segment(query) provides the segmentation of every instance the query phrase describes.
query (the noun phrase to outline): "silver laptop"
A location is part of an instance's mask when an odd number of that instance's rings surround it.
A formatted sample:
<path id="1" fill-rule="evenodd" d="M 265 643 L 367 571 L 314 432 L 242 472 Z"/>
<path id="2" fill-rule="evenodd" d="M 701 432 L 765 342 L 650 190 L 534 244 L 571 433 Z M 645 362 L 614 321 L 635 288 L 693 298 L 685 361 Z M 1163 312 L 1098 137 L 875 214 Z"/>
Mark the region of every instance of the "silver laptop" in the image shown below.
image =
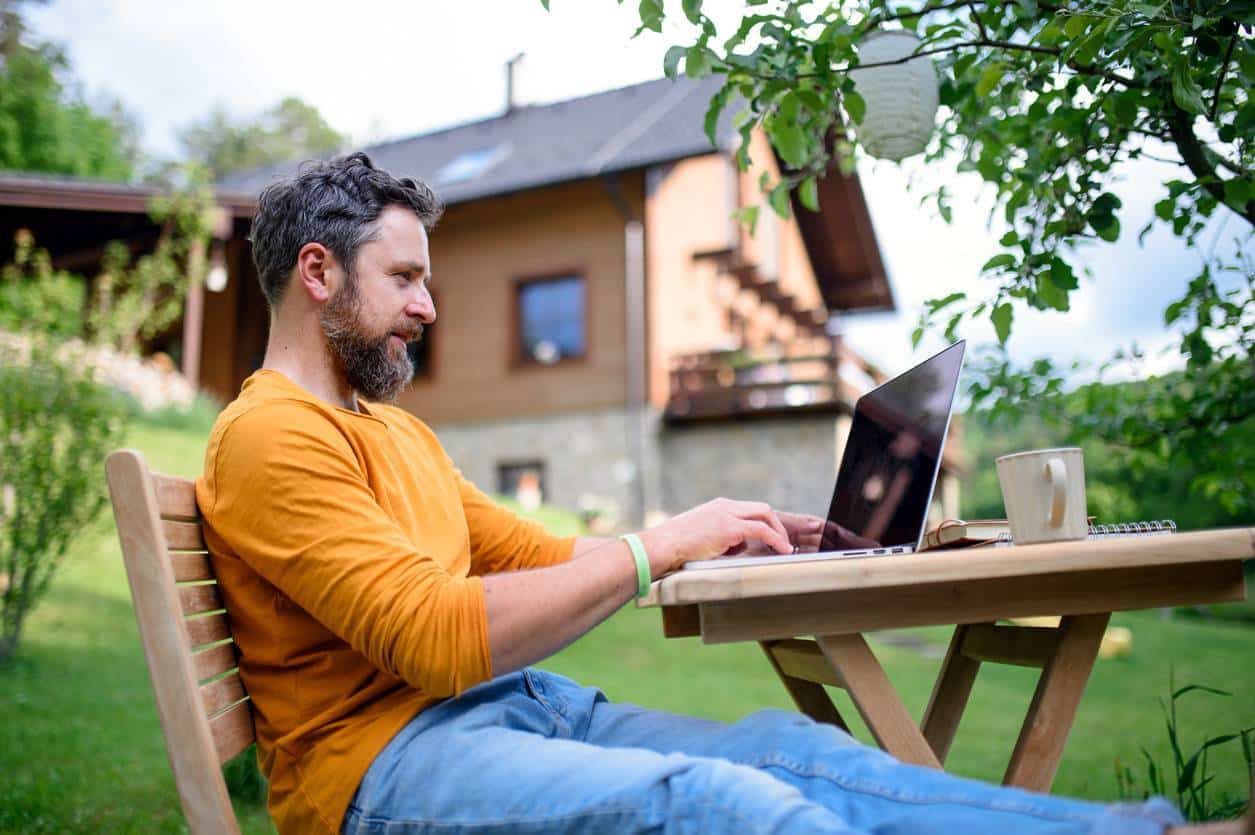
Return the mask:
<path id="1" fill-rule="evenodd" d="M 682 568 L 689 570 L 899 554 L 915 552 L 922 540 L 944 448 L 966 342 L 960 341 L 860 397 L 855 406 L 851 428 L 840 466 L 819 551 L 811 553 L 723 558 L 688 562 Z"/>

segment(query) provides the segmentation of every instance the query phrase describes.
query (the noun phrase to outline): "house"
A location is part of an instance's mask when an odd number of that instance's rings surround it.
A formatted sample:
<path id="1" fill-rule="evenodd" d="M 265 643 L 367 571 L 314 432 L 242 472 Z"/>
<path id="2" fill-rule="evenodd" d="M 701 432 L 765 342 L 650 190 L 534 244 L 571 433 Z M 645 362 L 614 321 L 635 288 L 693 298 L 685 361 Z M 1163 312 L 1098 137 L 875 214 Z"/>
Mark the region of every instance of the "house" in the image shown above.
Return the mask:
<path id="1" fill-rule="evenodd" d="M 844 344 L 832 324 L 848 313 L 893 310 L 893 298 L 858 180 L 834 170 L 819 184 L 820 212 L 796 205 L 788 221 L 762 209 L 754 236 L 732 218 L 737 209 L 764 203 L 757 184 L 762 171 L 776 177 L 779 164 L 762 134 L 753 136 L 750 171 L 735 167 L 731 114 L 724 114 L 714 148 L 700 127 L 718 81 L 661 80 L 543 106 L 511 106 L 496 118 L 365 148 L 377 165 L 399 175 L 421 176 L 435 187 L 449 207 L 432 237 L 433 283 L 439 318 L 412 352 L 418 372 L 398 403 L 430 423 L 462 470 L 484 489 L 602 513 L 626 524 L 722 495 L 759 498 L 786 509 L 824 514 L 855 399 L 886 376 Z M 294 171 L 295 164 L 232 176 L 218 184 L 224 219 L 211 252 L 223 269 L 218 281 L 192 293 L 180 340 L 185 369 L 207 390 L 227 401 L 262 360 L 268 316 L 245 239 L 251 201 L 273 177 Z M 957 515 L 957 444 L 950 444 L 936 501 L 950 515 Z"/>

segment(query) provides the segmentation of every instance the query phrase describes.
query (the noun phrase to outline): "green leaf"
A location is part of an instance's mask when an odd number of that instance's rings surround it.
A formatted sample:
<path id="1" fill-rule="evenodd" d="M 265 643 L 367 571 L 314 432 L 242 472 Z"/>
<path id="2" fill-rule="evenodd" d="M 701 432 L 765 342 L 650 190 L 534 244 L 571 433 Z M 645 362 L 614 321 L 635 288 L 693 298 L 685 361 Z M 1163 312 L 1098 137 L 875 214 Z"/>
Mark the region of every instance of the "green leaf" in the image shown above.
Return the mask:
<path id="1" fill-rule="evenodd" d="M 683 0 L 682 6 L 684 14 L 691 23 L 695 24 L 699 24 L 701 20 L 701 10 L 703 0 Z"/>
<path id="2" fill-rule="evenodd" d="M 862 96 L 855 90 L 851 90 L 844 93 L 842 97 L 842 101 L 845 109 L 850 118 L 855 125 L 861 124 L 864 118 L 866 110 L 866 103 Z"/>
<path id="3" fill-rule="evenodd" d="M 545 11 L 550 11 L 550 0 L 540 0 L 541 4 Z"/>
<path id="4" fill-rule="evenodd" d="M 1000 62 L 995 62 L 985 67 L 980 77 L 975 86 L 975 92 L 977 96 L 982 97 L 986 96 L 995 89 L 1005 73 L 1006 69 L 1006 65 Z"/>
<path id="5" fill-rule="evenodd" d="M 1074 39 L 1082 35 L 1095 19 L 1086 15 L 1080 14 L 1074 14 L 1069 17 L 1063 27 L 1065 35 L 1070 38 Z"/>
<path id="6" fill-rule="evenodd" d="M 954 292 L 942 298 L 926 300 L 925 304 L 930 315 L 933 314 L 950 305 L 966 298 L 966 292 Z"/>
<path id="7" fill-rule="evenodd" d="M 667 51 L 664 57 L 664 73 L 666 77 L 674 79 L 678 76 L 678 72 L 679 62 L 684 58 L 687 51 L 685 47 L 679 46 L 672 46 Z"/>
<path id="8" fill-rule="evenodd" d="M 769 139 L 786 164 L 793 168 L 802 168 L 806 164 L 808 143 L 806 135 L 794 117 L 797 111 L 798 99 L 793 94 L 788 94 L 782 99 L 779 109 L 765 119 L 765 125 Z"/>
<path id="9" fill-rule="evenodd" d="M 1201 90 L 1190 74 L 1189 68 L 1191 63 L 1186 59 L 1177 64 L 1173 71 L 1172 78 L 1172 88 L 1173 98 L 1178 107 L 1188 112 L 1201 116 L 1205 111 Z"/>
<path id="10" fill-rule="evenodd" d="M 709 75 L 712 63 L 711 59 L 713 55 L 708 49 L 695 45 L 687 49 L 685 56 L 685 74 L 691 78 L 701 78 Z"/>
<path id="11" fill-rule="evenodd" d="M 1008 253 L 1002 253 L 992 257 L 981 267 L 980 271 L 984 272 L 1000 268 L 1012 266 L 1016 263 L 1016 258 L 1014 254 Z"/>
<path id="12" fill-rule="evenodd" d="M 816 178 L 813 175 L 804 179 L 801 183 L 798 189 L 798 196 L 803 205 L 812 212 L 819 212 L 820 208 L 818 195 Z"/>
<path id="13" fill-rule="evenodd" d="M 1071 265 L 1056 256 L 1052 260 L 1049 275 L 1051 282 L 1056 286 L 1065 290 L 1073 290 L 1078 288 L 1079 284 Z"/>
<path id="14" fill-rule="evenodd" d="M 1038 278 L 1036 289 L 1039 301 L 1048 307 L 1065 312 L 1069 310 L 1069 304 L 1068 293 L 1057 285 L 1051 278 L 1050 273 L 1042 273 Z"/>
<path id="15" fill-rule="evenodd" d="M 1007 303 L 1002 303 L 995 306 L 992 311 L 990 317 L 995 329 L 1000 344 L 1005 345 L 1010 334 L 1013 320 L 1013 310 L 1011 304 Z"/>
<path id="16" fill-rule="evenodd" d="M 640 0 L 638 11 L 641 22 L 641 29 L 648 29 L 661 34 L 664 13 L 662 0 Z"/>
<path id="17" fill-rule="evenodd" d="M 1121 229 L 1119 220 L 1113 216 L 1109 215 L 1105 215 L 1098 219 L 1092 218 L 1090 222 L 1099 238 L 1108 242 L 1114 242 L 1119 238 Z"/>
<path id="18" fill-rule="evenodd" d="M 710 102 L 704 118 L 704 130 L 713 147 L 718 145 L 718 139 L 717 132 L 719 119 L 732 92 L 731 88 L 725 85 L 720 91 L 713 96 Z"/>
<path id="19" fill-rule="evenodd" d="M 759 206 L 755 205 L 741 208 L 734 212 L 734 217 L 740 222 L 746 226 L 751 236 L 755 234 L 757 222 L 759 217 Z"/>
<path id="20" fill-rule="evenodd" d="M 924 334 L 924 328 L 922 325 L 917 327 L 912 331 L 911 338 L 911 345 L 913 350 L 917 348 Z"/>
<path id="21" fill-rule="evenodd" d="M 791 214 L 791 210 L 789 196 L 789 186 L 787 181 L 782 181 L 774 186 L 769 195 L 769 203 L 778 216 L 785 219 L 789 218 Z"/>

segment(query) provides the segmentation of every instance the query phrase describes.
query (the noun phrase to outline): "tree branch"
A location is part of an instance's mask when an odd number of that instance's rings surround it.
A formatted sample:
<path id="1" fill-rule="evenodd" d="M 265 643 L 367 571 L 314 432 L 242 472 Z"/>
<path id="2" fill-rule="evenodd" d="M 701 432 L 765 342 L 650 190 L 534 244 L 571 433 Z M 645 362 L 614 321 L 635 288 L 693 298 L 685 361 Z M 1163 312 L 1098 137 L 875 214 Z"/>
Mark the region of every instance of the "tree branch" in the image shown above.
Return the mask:
<path id="1" fill-rule="evenodd" d="M 1209 120 L 1216 123 L 1220 100 L 1221 88 L 1227 72 L 1229 62 L 1232 56 L 1237 40 L 1238 36 L 1236 32 L 1231 38 L 1223 59 L 1221 65 L 1219 76 L 1216 83 L 1213 94 L 1213 103 L 1209 115 Z"/>
<path id="2" fill-rule="evenodd" d="M 1169 101 L 1167 124 L 1173 139 L 1186 165 L 1195 176 L 1200 186 L 1220 203 L 1227 206 L 1253 226 L 1255 226 L 1255 201 L 1250 201 L 1244 206 L 1240 208 L 1226 202 L 1223 183 L 1217 176 L 1216 168 L 1208 160 L 1205 148 L 1194 132 L 1192 122 L 1194 117 Z"/>
<path id="3" fill-rule="evenodd" d="M 844 67 L 840 71 L 900 65 L 916 58 L 946 53 L 969 47 L 986 47 L 1008 51 L 1026 52 L 1059 57 L 1062 53 L 1062 49 L 1003 41 L 997 41 L 982 37 L 975 40 L 959 42 L 934 49 L 917 51 L 903 58 Z M 1085 65 L 1069 60 L 1066 65 L 1074 71 L 1097 76 L 1130 87 L 1140 87 L 1135 81 L 1115 73 L 1090 65 Z M 817 78 L 817 74 L 799 74 L 797 78 Z"/>

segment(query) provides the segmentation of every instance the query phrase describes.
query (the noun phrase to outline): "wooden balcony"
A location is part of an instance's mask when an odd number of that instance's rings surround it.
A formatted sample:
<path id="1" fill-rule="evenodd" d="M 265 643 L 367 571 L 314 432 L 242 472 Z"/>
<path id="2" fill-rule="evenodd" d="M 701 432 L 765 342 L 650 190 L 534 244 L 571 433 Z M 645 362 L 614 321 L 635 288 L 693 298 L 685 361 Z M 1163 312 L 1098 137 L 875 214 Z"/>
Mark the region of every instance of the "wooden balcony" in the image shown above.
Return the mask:
<path id="1" fill-rule="evenodd" d="M 809 341 L 809 354 L 761 351 L 714 351 L 673 357 L 670 369 L 670 395 L 663 417 L 670 423 L 789 414 L 850 412 L 859 396 L 886 378 L 883 374 L 852 351 L 838 339 Z M 826 344 L 830 350 L 820 353 L 814 347 Z"/>

